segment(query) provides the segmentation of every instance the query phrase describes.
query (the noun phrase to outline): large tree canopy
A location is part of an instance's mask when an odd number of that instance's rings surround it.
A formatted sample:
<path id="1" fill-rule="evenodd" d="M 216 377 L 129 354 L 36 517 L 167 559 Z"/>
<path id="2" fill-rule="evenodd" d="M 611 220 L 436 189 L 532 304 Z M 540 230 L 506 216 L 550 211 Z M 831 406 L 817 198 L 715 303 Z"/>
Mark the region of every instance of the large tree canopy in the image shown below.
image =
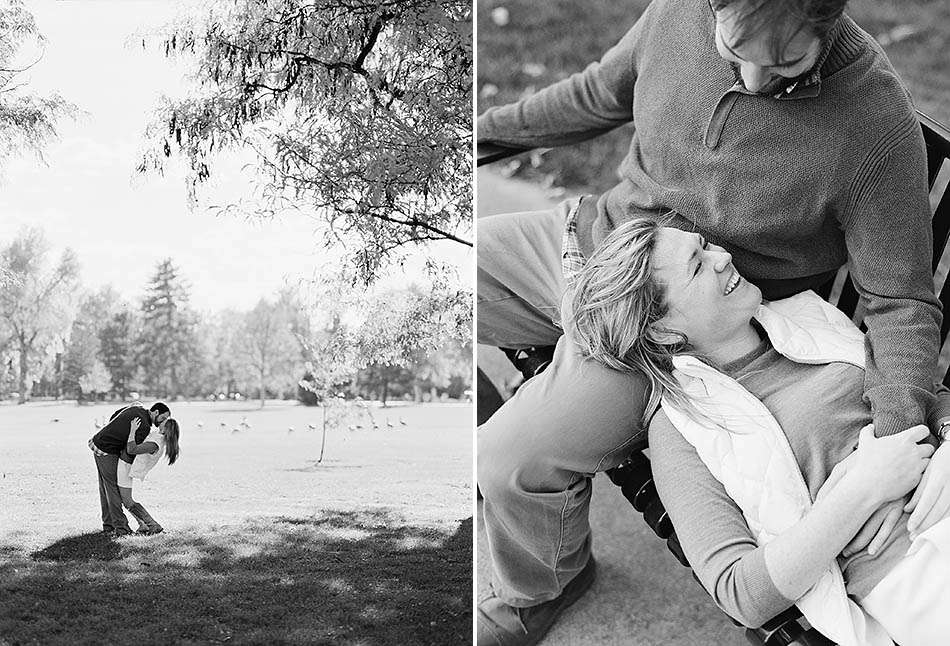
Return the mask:
<path id="1" fill-rule="evenodd" d="M 77 259 L 70 249 L 65 250 L 58 261 L 53 264 L 48 242 L 40 229 L 23 229 L 14 240 L 0 249 L 0 267 L 4 268 L 7 276 L 0 290 L 0 352 L 6 347 L 17 354 L 19 403 L 24 403 L 29 397 L 32 378 L 38 377 L 44 363 L 60 350 L 72 326 L 77 300 L 76 289 L 79 283 L 79 268 Z"/>
<path id="2" fill-rule="evenodd" d="M 407 245 L 447 239 L 470 246 L 472 203 L 471 183 L 472 87 L 471 3 L 465 0 L 239 0 L 220 5 L 203 22 L 178 27 L 162 41 L 166 55 L 182 54 L 195 58 L 200 95 L 164 103 L 149 133 L 150 143 L 138 170 L 161 172 L 168 157 L 180 153 L 190 162 L 192 188 L 198 189 L 211 175 L 219 151 L 251 148 L 256 154 L 260 169 L 254 212 L 273 215 L 289 207 L 315 211 L 330 225 L 327 241 L 353 244 L 352 262 L 367 283 Z"/>
<path id="3" fill-rule="evenodd" d="M 74 111 L 73 107 L 56 94 L 44 97 L 30 93 L 22 75 L 32 64 L 20 62 L 20 50 L 29 43 L 40 44 L 42 40 L 33 17 L 25 8 L 21 0 L 5 0 L 0 3 L 0 169 L 8 158 L 26 152 L 40 156 L 43 148 L 56 134 L 55 123 L 57 119 Z"/>

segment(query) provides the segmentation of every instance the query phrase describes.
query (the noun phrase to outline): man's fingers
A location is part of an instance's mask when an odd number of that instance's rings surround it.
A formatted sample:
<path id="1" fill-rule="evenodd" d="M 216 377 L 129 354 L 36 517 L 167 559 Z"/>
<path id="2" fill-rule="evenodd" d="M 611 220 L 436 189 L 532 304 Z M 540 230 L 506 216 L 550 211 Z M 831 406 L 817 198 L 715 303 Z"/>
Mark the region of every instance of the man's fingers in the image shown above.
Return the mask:
<path id="1" fill-rule="evenodd" d="M 917 534 L 923 532 L 950 516 L 950 501 L 945 491 L 944 494 L 931 510 L 931 511 L 918 529 Z"/>
<path id="2" fill-rule="evenodd" d="M 927 473 L 925 472 L 921 481 L 915 489 L 909 502 L 904 506 L 903 510 L 908 513 L 913 512 L 918 504 L 923 491 L 926 485 L 927 477 Z M 907 526 L 910 527 L 909 521 Z"/>
<path id="3" fill-rule="evenodd" d="M 908 532 L 914 535 L 923 520 L 929 513 L 940 496 L 943 488 L 939 483 L 922 480 L 918 487 L 918 491 L 923 490 L 915 507 L 907 523 Z"/>
<path id="4" fill-rule="evenodd" d="M 890 508 L 885 517 L 884 520 L 876 534 L 869 544 L 867 550 L 870 555 L 874 555 L 884 544 L 890 536 L 902 517 L 902 510 L 900 506 L 895 506 Z"/>
<path id="5" fill-rule="evenodd" d="M 941 502 L 939 502 L 932 507 L 928 513 L 921 519 L 920 523 L 917 527 L 910 535 L 910 539 L 913 540 L 926 531 L 947 517 L 947 505 Z"/>
<path id="6" fill-rule="evenodd" d="M 950 515 L 950 496 L 946 491 L 942 491 L 937 500 L 935 501 L 912 529 L 909 521 L 908 526 L 912 541 L 918 535 Z"/>

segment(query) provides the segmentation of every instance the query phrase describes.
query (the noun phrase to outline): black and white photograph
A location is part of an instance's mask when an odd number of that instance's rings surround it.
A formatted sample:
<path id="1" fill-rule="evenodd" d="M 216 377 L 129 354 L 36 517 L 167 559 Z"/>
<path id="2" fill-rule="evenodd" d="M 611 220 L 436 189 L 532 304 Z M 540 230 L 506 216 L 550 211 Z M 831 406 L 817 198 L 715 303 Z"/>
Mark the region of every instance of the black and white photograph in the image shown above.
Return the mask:
<path id="1" fill-rule="evenodd" d="M 0 644 L 261 644 L 390 645 L 471 643 L 473 635 L 473 164 L 473 7 L 457 0 L 0 0 Z"/>
<path id="2" fill-rule="evenodd" d="M 476 639 L 478 646 L 657 645 L 939 646 L 950 642 L 950 394 L 946 353 L 950 214 L 950 69 L 947 64 L 950 5 L 926 0 L 706 0 L 568 1 L 478 0 L 477 7 L 476 216 L 477 220 Z"/>

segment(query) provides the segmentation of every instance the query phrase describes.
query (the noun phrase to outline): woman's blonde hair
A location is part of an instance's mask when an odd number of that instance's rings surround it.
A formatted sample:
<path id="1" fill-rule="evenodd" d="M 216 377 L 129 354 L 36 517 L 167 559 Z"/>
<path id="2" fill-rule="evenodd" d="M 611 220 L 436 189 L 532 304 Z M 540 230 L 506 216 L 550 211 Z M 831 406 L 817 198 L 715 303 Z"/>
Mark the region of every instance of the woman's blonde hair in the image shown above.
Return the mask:
<path id="1" fill-rule="evenodd" d="M 693 411 L 694 407 L 673 374 L 672 357 L 676 354 L 689 353 L 691 349 L 685 335 L 662 327 L 661 320 L 667 312 L 663 286 L 653 278 L 652 254 L 661 225 L 648 218 L 636 218 L 617 227 L 591 256 L 575 278 L 572 297 L 572 321 L 577 341 L 584 354 L 613 370 L 641 373 L 649 379 L 651 391 L 642 423 L 646 425 L 664 395 L 682 410 Z"/>

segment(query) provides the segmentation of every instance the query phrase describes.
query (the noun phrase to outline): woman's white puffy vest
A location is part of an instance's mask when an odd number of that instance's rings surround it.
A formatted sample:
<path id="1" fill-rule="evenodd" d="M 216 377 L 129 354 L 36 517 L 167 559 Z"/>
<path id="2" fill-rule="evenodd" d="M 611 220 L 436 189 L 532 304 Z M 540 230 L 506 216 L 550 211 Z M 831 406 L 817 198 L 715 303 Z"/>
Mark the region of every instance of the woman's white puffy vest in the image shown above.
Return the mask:
<path id="1" fill-rule="evenodd" d="M 736 381 L 694 357 L 674 357 L 674 374 L 702 415 L 700 421 L 680 410 L 664 398 L 662 408 L 674 426 L 695 449 L 706 466 L 740 508 L 758 543 L 764 545 L 800 520 L 813 505 L 808 489 L 787 439 L 774 417 L 760 401 Z M 796 362 L 810 364 L 844 362 L 864 368 L 865 363 L 864 336 L 841 311 L 809 291 L 786 299 L 761 304 L 755 315 L 777 351 Z M 795 603 L 812 626 L 842 646 L 894 646 L 880 625 L 847 596 L 841 570 L 833 560 L 820 580 Z"/>

